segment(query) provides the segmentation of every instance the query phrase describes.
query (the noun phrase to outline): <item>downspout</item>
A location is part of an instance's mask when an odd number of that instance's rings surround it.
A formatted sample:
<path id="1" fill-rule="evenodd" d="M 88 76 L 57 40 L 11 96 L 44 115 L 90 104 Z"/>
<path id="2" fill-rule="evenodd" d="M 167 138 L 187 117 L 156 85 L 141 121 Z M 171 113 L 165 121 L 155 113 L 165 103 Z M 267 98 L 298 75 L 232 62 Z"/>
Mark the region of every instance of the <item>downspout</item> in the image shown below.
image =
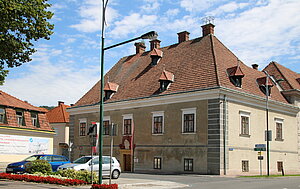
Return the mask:
<path id="1" fill-rule="evenodd" d="M 223 159 L 224 157 L 223 161 L 224 165 L 223 164 L 224 168 L 224 175 L 228 174 L 226 172 L 227 167 L 226 166 L 226 139 L 227 123 L 227 99 L 226 95 L 224 95 L 223 102 Z"/>

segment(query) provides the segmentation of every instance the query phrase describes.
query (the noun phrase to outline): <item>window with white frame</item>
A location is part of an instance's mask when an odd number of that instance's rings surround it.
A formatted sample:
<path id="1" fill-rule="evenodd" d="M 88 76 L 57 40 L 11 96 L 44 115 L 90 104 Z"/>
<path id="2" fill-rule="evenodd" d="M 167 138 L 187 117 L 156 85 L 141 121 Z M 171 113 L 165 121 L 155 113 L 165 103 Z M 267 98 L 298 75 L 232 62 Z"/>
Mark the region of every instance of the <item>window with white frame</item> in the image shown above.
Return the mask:
<path id="1" fill-rule="evenodd" d="M 19 126 L 25 126 L 25 123 L 23 115 L 23 111 L 19 110 L 16 111 L 17 122 Z"/>
<path id="2" fill-rule="evenodd" d="M 184 158 L 184 171 L 193 171 L 193 159 L 189 158 Z"/>
<path id="3" fill-rule="evenodd" d="M 190 108 L 186 109 L 182 109 L 182 133 L 195 133 L 196 131 L 196 108 Z"/>
<path id="4" fill-rule="evenodd" d="M 83 118 L 85 119 L 79 119 L 79 136 L 86 136 L 87 124 L 87 119 Z"/>
<path id="5" fill-rule="evenodd" d="M 275 140 L 278 141 L 283 141 L 283 119 L 275 118 L 276 133 L 276 137 Z"/>
<path id="6" fill-rule="evenodd" d="M 160 112 L 152 112 L 152 134 L 163 134 L 164 130 L 164 112 L 162 111 L 158 111 Z"/>
<path id="7" fill-rule="evenodd" d="M 153 168 L 156 169 L 161 169 L 162 158 L 160 157 L 154 157 L 154 161 Z"/>
<path id="8" fill-rule="evenodd" d="M 250 134 L 250 112 L 248 112 L 240 111 L 240 136 L 248 136 L 249 138 Z"/>
<path id="9" fill-rule="evenodd" d="M 249 160 L 242 160 L 242 172 L 249 172 Z"/>
<path id="10" fill-rule="evenodd" d="M 103 135 L 109 135 L 110 131 L 110 117 L 109 116 L 105 116 L 103 120 L 104 120 L 103 123 Z"/>
<path id="11" fill-rule="evenodd" d="M 4 108 L 0 108 L 0 123 L 4 123 L 5 121 L 5 109 Z"/>
<path id="12" fill-rule="evenodd" d="M 31 112 L 31 116 L 32 124 L 34 127 L 39 127 L 38 120 L 38 114 L 34 112 Z"/>
<path id="13" fill-rule="evenodd" d="M 133 115 L 131 114 L 125 114 L 127 115 L 123 115 L 123 135 L 132 135 L 133 119 Z"/>

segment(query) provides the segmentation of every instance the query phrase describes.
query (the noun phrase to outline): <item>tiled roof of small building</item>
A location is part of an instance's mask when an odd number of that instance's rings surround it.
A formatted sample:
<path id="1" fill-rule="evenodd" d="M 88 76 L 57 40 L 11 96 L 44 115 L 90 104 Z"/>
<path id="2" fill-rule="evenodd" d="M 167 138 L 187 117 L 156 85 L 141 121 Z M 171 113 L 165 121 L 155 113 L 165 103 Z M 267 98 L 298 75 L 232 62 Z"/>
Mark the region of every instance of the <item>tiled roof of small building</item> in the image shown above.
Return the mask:
<path id="1" fill-rule="evenodd" d="M 156 95 L 160 87 L 158 80 L 161 75 L 163 69 L 167 70 L 175 75 L 175 81 L 167 90 L 160 93 L 158 95 L 178 93 L 179 92 L 186 92 L 217 87 L 224 87 L 243 92 L 263 97 L 266 95 L 260 89 L 255 79 L 267 76 L 262 72 L 247 66 L 242 62 L 239 63 L 239 67 L 244 75 L 241 89 L 231 84 L 227 71 L 228 68 L 236 67 L 238 58 L 213 35 L 207 35 L 205 36 L 158 49 L 163 52 L 163 56 L 158 64 L 154 66 L 148 66 L 151 62 L 150 51 L 121 58 L 111 69 L 105 76 L 105 82 L 109 77 L 109 81 L 119 84 L 118 92 L 110 99 L 105 102 L 111 102 L 146 97 L 150 97 Z M 81 99 L 76 102 L 75 106 L 84 106 L 99 103 L 100 81 L 94 87 L 87 92 Z M 273 89 L 270 99 L 278 101 L 288 103 L 278 89 Z"/>
<path id="2" fill-rule="evenodd" d="M 0 105 L 9 107 L 25 109 L 26 110 L 32 110 L 40 112 L 48 112 L 43 108 L 37 107 L 32 105 L 29 103 L 25 101 L 23 101 L 15 97 L 4 92 L 0 90 Z"/>
<path id="3" fill-rule="evenodd" d="M 46 114 L 49 121 L 49 123 L 68 123 L 69 121 L 69 113 L 65 110 L 71 106 L 66 105 L 62 103 L 61 102 L 58 106 L 52 109 L 48 112 Z"/>
<path id="4" fill-rule="evenodd" d="M 273 61 L 263 70 L 265 70 L 269 72 L 269 74 L 274 76 L 276 80 L 282 79 L 284 80 L 280 82 L 280 86 L 284 89 L 282 90 L 289 90 L 296 89 L 300 90 L 300 82 L 296 79 L 299 79 L 300 78 L 300 74 L 293 71 L 285 67 L 278 63 Z"/>

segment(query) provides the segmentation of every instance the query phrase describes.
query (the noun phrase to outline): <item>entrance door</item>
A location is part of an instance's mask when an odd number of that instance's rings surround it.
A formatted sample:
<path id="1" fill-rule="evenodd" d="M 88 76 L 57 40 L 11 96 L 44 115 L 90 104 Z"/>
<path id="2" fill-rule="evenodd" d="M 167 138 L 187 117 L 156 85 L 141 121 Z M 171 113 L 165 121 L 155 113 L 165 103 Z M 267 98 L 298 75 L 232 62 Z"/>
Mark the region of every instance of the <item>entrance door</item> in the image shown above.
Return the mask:
<path id="1" fill-rule="evenodd" d="M 125 154 L 123 155 L 124 167 L 124 171 L 127 172 L 131 172 L 131 155 L 129 154 Z"/>

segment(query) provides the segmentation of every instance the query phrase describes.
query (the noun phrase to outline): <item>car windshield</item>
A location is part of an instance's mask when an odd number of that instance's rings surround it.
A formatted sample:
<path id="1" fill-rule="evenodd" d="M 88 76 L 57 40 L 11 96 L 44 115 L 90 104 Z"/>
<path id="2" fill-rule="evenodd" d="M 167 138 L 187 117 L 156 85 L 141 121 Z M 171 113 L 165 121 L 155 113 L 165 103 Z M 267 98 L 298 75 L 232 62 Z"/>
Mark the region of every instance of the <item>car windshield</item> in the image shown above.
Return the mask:
<path id="1" fill-rule="evenodd" d="M 23 160 L 26 161 L 34 161 L 40 158 L 40 156 L 31 156 L 25 159 Z"/>
<path id="2" fill-rule="evenodd" d="M 72 163 L 82 164 L 86 163 L 92 158 L 90 157 L 82 157 L 77 159 Z"/>

